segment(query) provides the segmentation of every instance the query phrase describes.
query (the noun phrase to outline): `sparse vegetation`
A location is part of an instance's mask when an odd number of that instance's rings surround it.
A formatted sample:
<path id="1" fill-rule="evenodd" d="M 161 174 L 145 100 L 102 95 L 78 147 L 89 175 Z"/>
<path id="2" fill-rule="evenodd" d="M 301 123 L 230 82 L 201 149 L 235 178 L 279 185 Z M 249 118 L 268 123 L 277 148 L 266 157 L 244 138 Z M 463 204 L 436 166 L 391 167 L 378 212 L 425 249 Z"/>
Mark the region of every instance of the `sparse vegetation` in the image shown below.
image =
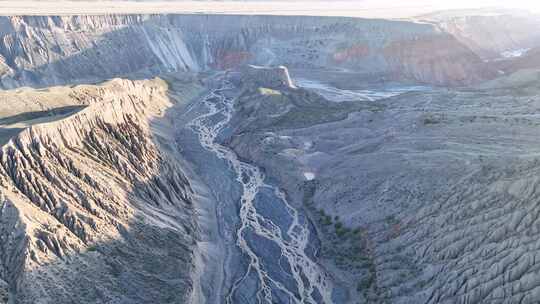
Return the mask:
<path id="1" fill-rule="evenodd" d="M 376 271 L 374 263 L 367 247 L 368 241 L 367 231 L 360 227 L 353 229 L 348 228 L 340 220 L 339 216 L 331 216 L 321 209 L 314 213 L 316 215 L 321 228 L 324 232 L 324 236 L 322 248 L 322 257 L 333 260 L 338 268 L 354 273 L 359 276 L 359 281 L 356 287 L 357 291 L 367 296 L 373 293 L 376 288 Z"/>
<path id="2" fill-rule="evenodd" d="M 332 260 L 338 268 L 353 274 L 359 280 L 356 286 L 357 291 L 363 294 L 367 297 L 376 294 L 376 271 L 374 262 L 368 248 L 369 241 L 367 231 L 364 227 L 357 227 L 353 229 L 346 226 L 339 215 L 328 215 L 324 209 L 316 209 L 313 203 L 313 198 L 317 188 L 318 182 L 314 180 L 312 181 L 305 181 L 301 186 L 304 192 L 303 201 L 304 205 L 310 212 L 313 216 L 322 232 L 321 258 L 325 259 Z M 390 216 L 387 220 L 393 222 L 394 218 Z"/>

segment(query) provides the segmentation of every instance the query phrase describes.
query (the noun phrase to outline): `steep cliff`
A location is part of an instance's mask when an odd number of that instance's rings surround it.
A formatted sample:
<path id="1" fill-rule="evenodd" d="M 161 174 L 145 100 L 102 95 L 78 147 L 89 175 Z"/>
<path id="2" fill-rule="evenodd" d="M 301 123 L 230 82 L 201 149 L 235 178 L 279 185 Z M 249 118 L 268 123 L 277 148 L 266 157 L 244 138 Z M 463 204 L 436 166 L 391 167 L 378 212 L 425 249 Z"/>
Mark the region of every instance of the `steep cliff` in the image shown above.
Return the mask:
<path id="1" fill-rule="evenodd" d="M 0 220 L 1 224 L 0 239 L 0 278 L 8 283 L 10 295 L 19 303 L 65 303 L 74 301 L 78 303 L 113 302 L 176 303 L 186 301 L 192 291 L 193 249 L 197 228 L 195 224 L 191 185 L 174 158 L 158 145 L 151 131 L 151 120 L 157 118 L 170 103 L 166 94 L 167 86 L 160 80 L 144 81 L 115 80 L 89 91 L 78 87 L 67 91 L 79 98 L 87 107 L 63 119 L 35 125 L 25 129 L 0 149 Z"/>
<path id="2" fill-rule="evenodd" d="M 532 29 L 540 27 L 540 16 L 523 11 L 515 10 L 501 10 L 487 9 L 485 10 L 454 11 L 431 14 L 420 17 L 423 20 L 434 23 L 444 31 L 449 33 L 484 59 L 491 60 L 504 57 L 506 54 L 511 55 L 511 52 L 528 49 L 540 46 L 540 34 Z"/>
<path id="3" fill-rule="evenodd" d="M 490 76 L 489 70 L 476 55 L 451 36 L 441 31 L 434 25 L 402 21 L 374 20 L 354 18 L 316 17 L 187 15 L 119 15 L 113 16 L 30 17 L 0 17 L 0 23 L 4 25 L 0 37 L 0 85 L 7 88 L 25 85 L 40 86 L 73 82 L 86 82 L 136 73 L 151 75 L 166 71 L 187 70 L 192 71 L 226 69 L 248 63 L 262 65 L 271 64 L 276 65 L 283 64 L 290 68 L 333 69 L 342 69 L 360 72 L 377 77 L 389 77 L 442 85 L 466 85 Z M 403 56 L 403 52 L 421 56 L 429 56 L 429 63 L 421 62 Z M 439 51 L 438 44 L 429 42 L 444 42 L 444 51 Z M 392 45 L 398 45 L 404 49 L 398 52 Z"/>
<path id="4" fill-rule="evenodd" d="M 294 86 L 287 68 L 283 66 L 275 67 L 263 67 L 251 65 L 246 65 L 241 69 L 242 81 L 244 85 L 248 86 L 252 86 L 270 88 L 293 88 Z"/>

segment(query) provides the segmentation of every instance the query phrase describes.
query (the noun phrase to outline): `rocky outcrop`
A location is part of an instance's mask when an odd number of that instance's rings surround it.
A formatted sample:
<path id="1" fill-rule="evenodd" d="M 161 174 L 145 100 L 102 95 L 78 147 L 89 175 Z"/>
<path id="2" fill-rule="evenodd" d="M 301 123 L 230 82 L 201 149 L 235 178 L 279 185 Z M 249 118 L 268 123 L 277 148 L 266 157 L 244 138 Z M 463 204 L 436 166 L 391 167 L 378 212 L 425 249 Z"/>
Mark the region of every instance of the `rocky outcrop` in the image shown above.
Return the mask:
<path id="1" fill-rule="evenodd" d="M 241 69 L 242 80 L 245 85 L 249 86 L 253 86 L 269 88 L 293 88 L 295 87 L 292 81 L 287 68 L 283 66 L 275 67 L 264 67 L 251 65 L 247 65 Z"/>
<path id="2" fill-rule="evenodd" d="M 15 296 L 17 303 L 55 302 L 60 303 L 133 302 L 179 303 L 188 298 L 193 288 L 191 283 L 192 249 L 197 228 L 193 219 L 192 192 L 190 184 L 182 170 L 172 157 L 159 149 L 150 132 L 150 120 L 157 117 L 170 103 L 166 95 L 167 86 L 161 81 L 137 81 L 115 80 L 99 87 L 93 96 L 78 95 L 89 103 L 86 108 L 69 117 L 56 121 L 32 126 L 10 140 L 0 151 L 1 228 L 0 235 L 0 278 L 9 284 L 10 294 Z M 70 94 L 77 94 L 81 91 L 75 87 Z"/>
<path id="3" fill-rule="evenodd" d="M 11 71 L 4 58 L 0 56 L 0 77 L 4 76 L 3 75 L 8 73 L 11 72 Z"/>
<path id="4" fill-rule="evenodd" d="M 0 35 L 0 67 L 5 66 L 0 74 L 0 86 L 9 88 L 27 85 L 40 86 L 77 82 L 90 82 L 130 74 L 153 75 L 169 71 L 196 71 L 234 68 L 245 64 L 268 65 L 285 65 L 290 68 L 315 69 L 340 68 L 376 77 L 385 77 L 389 75 L 400 80 L 404 79 L 440 85 L 465 85 L 488 77 L 481 61 L 459 42 L 433 25 L 402 21 L 374 20 L 354 18 L 318 17 L 187 15 L 125 15 L 121 16 L 7 17 L 0 17 L 1 23 L 6 25 Z M 429 56 L 429 64 L 405 57 L 393 47 L 397 45 L 408 49 L 403 52 L 419 56 Z M 445 47 L 443 52 L 435 45 L 429 45 L 426 41 L 444 42 Z"/>

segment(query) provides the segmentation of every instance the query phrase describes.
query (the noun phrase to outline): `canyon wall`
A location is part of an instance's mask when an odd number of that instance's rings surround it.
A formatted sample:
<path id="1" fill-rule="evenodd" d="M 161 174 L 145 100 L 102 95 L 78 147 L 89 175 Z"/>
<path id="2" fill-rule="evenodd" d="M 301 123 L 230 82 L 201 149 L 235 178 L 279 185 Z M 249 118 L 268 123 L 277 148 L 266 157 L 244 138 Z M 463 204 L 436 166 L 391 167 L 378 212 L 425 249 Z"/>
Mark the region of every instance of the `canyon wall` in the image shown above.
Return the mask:
<path id="1" fill-rule="evenodd" d="M 492 60 L 512 56 L 512 52 L 523 51 L 540 46 L 540 33 L 534 30 L 540 26 L 540 16 L 519 10 L 501 11 L 494 11 L 469 11 L 443 12 L 422 16 L 422 20 L 436 24 L 441 30 L 449 33 L 485 60 Z"/>
<path id="2" fill-rule="evenodd" d="M 1 256 L 0 277 L 6 284 L 1 285 L 20 303 L 40 303 L 61 302 L 93 303 L 97 301 L 120 302 L 170 303 L 186 302 L 193 290 L 191 276 L 194 268 L 193 251 L 197 229 L 195 221 L 191 186 L 182 169 L 165 149 L 160 149 L 151 131 L 151 121 L 158 118 L 164 109 L 170 105 L 166 84 L 159 80 L 137 81 L 116 80 L 97 87 L 83 86 L 68 90 L 66 100 L 71 99 L 87 107 L 64 119 L 34 125 L 23 130 L 0 149 L 0 252 Z"/>
<path id="3" fill-rule="evenodd" d="M 25 17 L 0 17 L 0 87 L 10 88 L 28 85 L 39 86 L 77 82 L 89 82 L 125 75 L 152 75 L 169 71 L 185 71 L 224 70 L 248 63 L 262 65 L 285 65 L 291 68 L 316 69 L 338 69 L 363 73 L 374 79 L 406 80 L 439 85 L 465 85 L 493 77 L 493 72 L 483 64 L 481 59 L 455 38 L 432 25 L 405 21 L 374 20 L 354 18 L 337 18 L 266 16 L 180 15 L 123 15 L 117 16 Z"/>

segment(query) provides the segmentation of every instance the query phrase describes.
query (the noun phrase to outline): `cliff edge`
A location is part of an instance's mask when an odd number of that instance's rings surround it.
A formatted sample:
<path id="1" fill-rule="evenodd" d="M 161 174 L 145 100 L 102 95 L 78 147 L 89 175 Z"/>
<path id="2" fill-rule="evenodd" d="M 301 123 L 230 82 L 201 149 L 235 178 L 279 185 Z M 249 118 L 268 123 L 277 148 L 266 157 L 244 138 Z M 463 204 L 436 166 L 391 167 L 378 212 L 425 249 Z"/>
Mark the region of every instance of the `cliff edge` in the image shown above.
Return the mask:
<path id="1" fill-rule="evenodd" d="M 153 137 L 150 126 L 151 120 L 159 118 L 170 103 L 166 93 L 168 87 L 162 80 L 134 81 L 116 79 L 83 94 L 76 88 L 67 91 L 78 96 L 87 107 L 68 117 L 55 121 L 34 125 L 23 130 L 0 149 L 0 252 L 1 256 L 0 278 L 7 282 L 10 296 L 16 298 L 17 303 L 65 303 L 69 302 L 88 303 L 102 302 L 175 303 L 186 301 L 192 291 L 193 248 L 198 227 L 194 222 L 191 184 L 173 158 L 160 149 Z"/>

